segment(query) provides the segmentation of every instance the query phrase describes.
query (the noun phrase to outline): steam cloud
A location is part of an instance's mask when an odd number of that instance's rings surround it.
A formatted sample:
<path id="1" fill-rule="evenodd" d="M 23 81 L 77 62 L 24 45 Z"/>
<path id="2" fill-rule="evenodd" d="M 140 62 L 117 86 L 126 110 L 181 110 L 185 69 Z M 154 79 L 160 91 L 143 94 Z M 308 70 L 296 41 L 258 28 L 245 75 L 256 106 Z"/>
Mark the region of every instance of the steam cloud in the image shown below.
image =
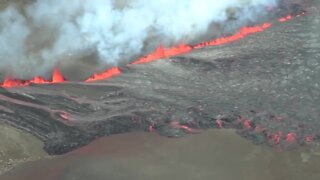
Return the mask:
<path id="1" fill-rule="evenodd" d="M 11 74 L 16 77 L 28 77 L 36 75 L 45 75 L 60 63 L 79 63 L 85 59 L 91 63 L 101 66 L 115 65 L 122 61 L 127 61 L 145 51 L 155 48 L 159 43 L 167 44 L 182 42 L 187 43 L 207 33 L 212 23 L 222 23 L 230 19 L 230 12 L 240 22 L 254 19 L 256 15 L 265 11 L 266 7 L 275 6 L 278 0 L 151 0 L 38 0 L 19 8 L 12 4 L 0 12 L 0 70 Z"/>

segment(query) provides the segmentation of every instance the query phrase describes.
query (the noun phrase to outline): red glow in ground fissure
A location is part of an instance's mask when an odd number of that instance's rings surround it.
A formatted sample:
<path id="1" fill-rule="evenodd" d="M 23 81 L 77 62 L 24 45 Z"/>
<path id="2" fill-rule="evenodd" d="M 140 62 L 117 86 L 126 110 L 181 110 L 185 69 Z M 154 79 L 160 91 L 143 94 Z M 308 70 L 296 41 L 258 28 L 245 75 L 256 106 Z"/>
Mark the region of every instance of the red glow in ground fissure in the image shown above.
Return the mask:
<path id="1" fill-rule="evenodd" d="M 241 28 L 238 32 L 232 35 L 219 38 L 210 41 L 199 43 L 195 45 L 191 45 L 181 44 L 175 47 L 165 48 L 161 45 L 153 52 L 129 64 L 129 65 L 142 64 L 165 58 L 183 54 L 187 53 L 193 50 L 210 46 L 217 46 L 222 45 L 239 40 L 240 39 L 244 38 L 249 35 L 264 31 L 273 25 L 270 23 L 266 23 L 257 26 L 249 27 L 245 27 Z M 54 68 L 52 76 L 52 81 L 47 80 L 39 76 L 37 76 L 30 80 L 22 80 L 18 79 L 6 78 L 0 86 L 4 88 L 10 88 L 27 86 L 31 84 L 42 84 L 61 83 L 65 82 L 65 78 L 58 68 Z M 100 80 L 105 80 L 120 74 L 122 73 L 118 67 L 113 67 L 101 73 L 96 73 L 83 82 L 90 82 Z M 279 22 L 285 22 L 293 19 L 293 16 L 289 15 L 278 19 Z M 304 12 L 295 17 L 300 17 L 306 13 Z M 248 124 L 244 124 L 244 126 L 248 127 Z"/>
<path id="2" fill-rule="evenodd" d="M 142 64 L 147 63 L 164 58 L 169 57 L 170 57 L 186 53 L 192 51 L 193 48 L 189 45 L 183 44 L 178 45 L 180 46 L 168 48 L 167 49 L 165 48 L 161 45 L 157 48 L 155 52 L 151 53 L 148 55 L 137 60 L 130 64 Z"/>
<path id="3" fill-rule="evenodd" d="M 49 83 L 51 82 L 47 80 L 40 76 L 36 76 L 31 80 L 30 81 L 31 83 L 38 84 L 44 84 Z"/>
<path id="4" fill-rule="evenodd" d="M 96 73 L 91 77 L 90 77 L 86 80 L 84 81 L 87 82 L 88 82 L 100 80 L 108 79 L 116 75 L 121 74 L 121 72 L 119 68 L 118 67 L 114 67 L 112 68 L 111 68 L 101 73 Z"/>
<path id="5" fill-rule="evenodd" d="M 270 28 L 272 24 L 270 23 L 265 23 L 259 26 L 247 27 L 245 27 L 241 28 L 240 31 L 233 35 L 219 38 L 214 40 L 209 41 L 200 43 L 194 46 L 195 49 L 197 49 L 209 46 L 217 46 L 226 44 L 232 42 L 236 41 L 243 38 L 247 36 L 255 33 L 264 31 L 266 29 Z"/>
<path id="6" fill-rule="evenodd" d="M 23 80 L 17 79 L 5 78 L 4 82 L 1 85 L 1 87 L 6 88 L 10 88 L 27 86 L 31 84 L 50 84 L 61 83 L 65 82 L 65 79 L 63 75 L 59 70 L 60 69 L 56 68 L 53 70 L 52 77 L 52 81 L 47 80 L 40 76 L 35 76 L 33 79 L 29 80 Z"/>

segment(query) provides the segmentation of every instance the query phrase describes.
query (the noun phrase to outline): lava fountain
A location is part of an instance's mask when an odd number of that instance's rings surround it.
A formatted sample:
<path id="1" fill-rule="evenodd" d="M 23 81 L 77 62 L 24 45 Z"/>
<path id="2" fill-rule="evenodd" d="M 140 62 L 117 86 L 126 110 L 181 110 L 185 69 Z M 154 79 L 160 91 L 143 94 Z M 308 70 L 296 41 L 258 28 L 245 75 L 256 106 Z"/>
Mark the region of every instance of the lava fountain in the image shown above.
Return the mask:
<path id="1" fill-rule="evenodd" d="M 187 53 L 195 49 L 204 48 L 210 46 L 218 46 L 227 44 L 244 38 L 250 35 L 264 31 L 272 26 L 272 23 L 266 22 L 260 25 L 243 27 L 236 33 L 232 35 L 220 37 L 212 40 L 191 45 L 184 44 L 182 43 L 177 46 L 166 48 L 161 45 L 153 52 L 134 61 L 127 65 L 129 66 L 147 63 L 157 60 Z M 6 88 L 11 88 L 22 87 L 27 86 L 31 84 L 49 84 L 62 83 L 66 82 L 65 78 L 58 68 L 54 68 L 51 81 L 47 80 L 40 76 L 36 76 L 30 80 L 14 79 L 8 77 L 1 83 L 1 87 Z M 106 80 L 122 73 L 119 67 L 113 67 L 102 72 L 98 73 L 94 73 L 92 76 L 82 82 L 87 83 L 100 80 Z M 295 16 L 289 15 L 279 18 L 277 22 L 283 23 L 293 19 L 294 17 L 298 18 L 306 14 L 303 12 Z"/>

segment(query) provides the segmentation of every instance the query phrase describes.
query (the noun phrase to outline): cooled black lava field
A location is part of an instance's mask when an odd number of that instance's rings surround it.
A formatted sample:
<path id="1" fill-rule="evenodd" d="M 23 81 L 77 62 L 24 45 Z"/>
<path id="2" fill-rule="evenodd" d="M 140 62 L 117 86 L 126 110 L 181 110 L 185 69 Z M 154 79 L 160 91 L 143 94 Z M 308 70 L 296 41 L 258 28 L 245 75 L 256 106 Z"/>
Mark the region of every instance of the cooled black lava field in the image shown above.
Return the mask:
<path id="1" fill-rule="evenodd" d="M 210 128 L 236 128 L 241 136 L 248 138 L 254 143 L 265 144 L 282 148 L 293 147 L 299 145 L 311 145 L 320 143 L 320 33 L 320 17 L 318 7 L 313 3 L 304 6 L 307 14 L 284 23 L 277 23 L 277 19 L 272 20 L 276 23 L 269 29 L 263 32 L 252 35 L 238 41 L 224 45 L 199 49 L 183 55 L 160 60 L 145 64 L 120 67 L 123 73 L 108 80 L 89 83 L 71 82 L 61 84 L 37 85 L 8 89 L 0 88 L 0 121 L 35 135 L 45 143 L 45 150 L 50 154 L 62 154 L 87 144 L 97 138 L 102 136 L 133 131 L 149 131 L 170 137 L 182 136 L 186 133 L 199 133 L 203 130 Z"/>

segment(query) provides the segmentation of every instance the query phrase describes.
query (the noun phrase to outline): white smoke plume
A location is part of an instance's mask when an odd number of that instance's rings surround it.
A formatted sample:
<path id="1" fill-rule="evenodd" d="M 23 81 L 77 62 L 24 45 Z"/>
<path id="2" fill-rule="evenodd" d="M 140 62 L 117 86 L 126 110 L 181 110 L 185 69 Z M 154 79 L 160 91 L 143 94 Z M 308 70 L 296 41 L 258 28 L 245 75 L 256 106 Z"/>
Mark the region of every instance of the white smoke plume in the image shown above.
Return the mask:
<path id="1" fill-rule="evenodd" d="M 188 43 L 205 34 L 212 23 L 226 22 L 230 15 L 230 10 L 236 9 L 235 14 L 239 21 L 253 20 L 257 14 L 265 12 L 266 7 L 276 6 L 276 0 L 159 0 L 36 0 L 19 9 L 13 3 L 0 12 L 0 70 L 20 78 L 26 78 L 36 75 L 45 75 L 59 64 L 77 63 L 83 61 L 103 67 L 116 65 L 120 62 L 127 61 L 134 57 L 143 54 L 145 50 L 153 49 L 156 44 L 172 44 L 180 42 Z"/>

